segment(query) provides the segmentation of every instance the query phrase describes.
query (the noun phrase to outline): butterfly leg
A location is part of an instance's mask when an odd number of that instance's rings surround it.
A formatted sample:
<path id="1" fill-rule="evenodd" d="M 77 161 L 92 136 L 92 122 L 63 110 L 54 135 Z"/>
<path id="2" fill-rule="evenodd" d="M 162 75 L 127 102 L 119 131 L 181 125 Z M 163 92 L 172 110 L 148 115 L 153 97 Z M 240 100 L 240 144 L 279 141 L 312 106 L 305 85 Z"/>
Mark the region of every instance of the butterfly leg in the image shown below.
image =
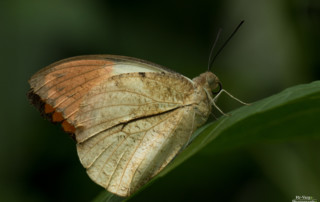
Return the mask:
<path id="1" fill-rule="evenodd" d="M 230 116 L 230 115 L 223 112 L 216 104 L 216 99 L 212 99 L 211 102 L 214 107 L 223 115 L 226 116 Z"/>
<path id="2" fill-rule="evenodd" d="M 225 93 L 233 99 L 244 105 L 251 105 L 247 103 L 246 103 L 235 97 L 227 91 L 223 89 L 221 89 L 219 93 L 213 98 L 210 98 L 212 105 L 222 114 L 226 116 L 230 116 L 230 115 L 223 112 L 216 104 L 217 101 L 219 97 L 223 92 Z"/>
<path id="3" fill-rule="evenodd" d="M 228 95 L 233 99 L 244 105 L 248 105 L 247 106 L 251 104 L 247 103 L 246 103 L 235 97 L 227 91 L 223 89 L 215 96 L 214 100 L 216 100 L 221 93 L 224 92 Z"/>
<path id="4" fill-rule="evenodd" d="M 221 94 L 221 90 L 213 99 L 212 96 L 206 91 L 208 90 L 204 89 L 207 94 L 208 97 L 213 106 L 223 115 L 227 116 L 231 116 L 227 114 L 222 111 L 216 104 L 217 99 L 220 95 Z"/>

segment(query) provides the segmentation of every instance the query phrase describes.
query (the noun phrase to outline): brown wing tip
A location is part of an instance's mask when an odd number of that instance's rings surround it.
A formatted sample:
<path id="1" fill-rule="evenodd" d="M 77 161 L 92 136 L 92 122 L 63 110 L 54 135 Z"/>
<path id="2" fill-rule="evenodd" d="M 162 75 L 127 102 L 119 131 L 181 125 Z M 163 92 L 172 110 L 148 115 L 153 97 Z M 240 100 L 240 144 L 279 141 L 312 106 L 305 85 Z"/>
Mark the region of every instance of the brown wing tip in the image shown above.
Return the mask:
<path id="1" fill-rule="evenodd" d="M 40 112 L 41 116 L 50 121 L 52 121 L 52 117 L 50 113 L 46 113 L 45 111 L 45 107 L 46 103 L 40 98 L 40 96 L 35 93 L 34 93 L 33 89 L 30 89 L 27 94 L 27 97 L 30 103 L 31 104 Z"/>
<path id="2" fill-rule="evenodd" d="M 49 104 L 42 100 L 40 96 L 35 93 L 34 93 L 33 89 L 30 89 L 27 94 L 28 99 L 31 104 L 35 106 L 36 109 L 40 112 L 41 116 L 53 123 L 61 123 L 62 129 L 67 133 L 69 133 L 72 138 L 75 139 L 74 137 L 75 131 L 75 127 L 66 120 L 64 118 L 61 112 L 57 112 L 56 109 Z"/>

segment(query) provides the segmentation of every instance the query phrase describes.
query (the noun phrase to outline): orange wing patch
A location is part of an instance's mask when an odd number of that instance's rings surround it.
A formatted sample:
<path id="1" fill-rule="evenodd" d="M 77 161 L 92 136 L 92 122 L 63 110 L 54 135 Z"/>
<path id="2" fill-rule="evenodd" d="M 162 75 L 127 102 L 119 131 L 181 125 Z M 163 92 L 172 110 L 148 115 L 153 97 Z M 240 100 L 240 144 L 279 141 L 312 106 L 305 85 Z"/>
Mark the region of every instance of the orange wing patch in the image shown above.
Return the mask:
<path id="1" fill-rule="evenodd" d="M 61 122 L 65 119 L 64 118 L 61 112 L 57 112 L 55 111 L 52 115 L 52 122 Z"/>
<path id="2" fill-rule="evenodd" d="M 51 113 L 55 111 L 55 110 L 51 105 L 47 104 L 45 104 L 44 111 L 44 112 L 48 114 L 49 113 Z"/>
<path id="3" fill-rule="evenodd" d="M 66 59 L 53 64 L 37 72 L 29 81 L 32 90 L 27 94 L 32 103 L 37 106 L 37 107 L 46 118 L 53 122 L 62 122 L 62 126 L 65 131 L 69 133 L 74 133 L 75 129 L 73 125 L 74 118 L 77 113 L 83 97 L 91 88 L 99 83 L 103 80 L 111 76 L 114 62 L 107 60 L 103 60 L 99 58 L 85 59 L 77 56 L 76 58 Z"/>
<path id="4" fill-rule="evenodd" d="M 65 120 L 64 120 L 61 125 L 62 125 L 62 129 L 63 128 L 65 132 L 74 134 L 75 132 L 75 127 Z"/>

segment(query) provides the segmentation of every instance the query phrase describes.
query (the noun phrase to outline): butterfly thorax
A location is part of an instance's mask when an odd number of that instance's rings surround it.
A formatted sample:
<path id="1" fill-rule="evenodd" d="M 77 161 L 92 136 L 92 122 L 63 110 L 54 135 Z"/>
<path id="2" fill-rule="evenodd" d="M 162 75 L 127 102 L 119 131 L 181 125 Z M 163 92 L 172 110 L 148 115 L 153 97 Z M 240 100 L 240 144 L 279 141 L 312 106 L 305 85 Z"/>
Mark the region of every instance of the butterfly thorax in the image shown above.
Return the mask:
<path id="1" fill-rule="evenodd" d="M 218 87 L 219 85 L 219 80 L 217 76 L 211 72 L 205 72 L 194 78 L 193 80 L 195 87 L 194 99 L 195 107 L 195 124 L 196 128 L 204 124 L 207 120 L 211 112 L 212 107 L 211 105 L 211 101 L 213 97 L 212 91 Z"/>

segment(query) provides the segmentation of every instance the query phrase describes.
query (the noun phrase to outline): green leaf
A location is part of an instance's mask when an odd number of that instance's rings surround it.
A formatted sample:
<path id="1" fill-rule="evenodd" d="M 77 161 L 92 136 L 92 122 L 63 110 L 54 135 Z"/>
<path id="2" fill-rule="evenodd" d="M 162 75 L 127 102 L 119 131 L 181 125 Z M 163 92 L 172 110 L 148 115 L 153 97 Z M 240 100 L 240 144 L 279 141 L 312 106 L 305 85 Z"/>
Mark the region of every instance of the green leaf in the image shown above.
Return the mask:
<path id="1" fill-rule="evenodd" d="M 320 126 L 318 117 L 320 113 L 320 81 L 316 81 L 312 83 L 300 85 L 286 89 L 280 93 L 261 100 L 248 106 L 244 106 L 230 113 L 232 115 L 222 117 L 218 120 L 208 124 L 196 131 L 197 138 L 182 152 L 159 174 L 137 192 L 127 199 L 133 199 L 137 196 L 143 195 L 144 191 L 148 188 L 155 182 L 166 175 L 171 171 L 198 152 L 202 152 L 205 150 L 211 154 L 245 145 L 261 142 L 280 140 L 288 140 L 294 138 L 303 138 L 320 137 Z"/>
<path id="2" fill-rule="evenodd" d="M 93 201 L 94 202 L 119 202 L 124 200 L 125 198 L 118 196 L 106 191 L 104 191 L 100 193 Z"/>

